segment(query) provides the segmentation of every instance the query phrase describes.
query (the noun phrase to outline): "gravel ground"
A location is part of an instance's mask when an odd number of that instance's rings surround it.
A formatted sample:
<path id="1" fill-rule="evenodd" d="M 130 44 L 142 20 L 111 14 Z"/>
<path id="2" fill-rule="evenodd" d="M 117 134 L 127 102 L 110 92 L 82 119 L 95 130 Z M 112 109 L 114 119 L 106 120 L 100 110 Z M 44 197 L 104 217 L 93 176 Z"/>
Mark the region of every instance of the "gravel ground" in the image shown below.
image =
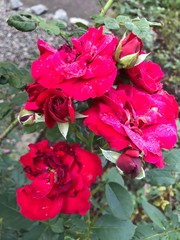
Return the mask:
<path id="1" fill-rule="evenodd" d="M 40 30 L 36 30 L 30 33 L 24 33 L 19 31 L 12 27 L 8 26 L 7 22 L 6 22 L 9 16 L 13 13 L 15 12 L 11 11 L 6 11 L 5 7 L 1 5 L 0 8 L 0 62 L 3 61 L 10 61 L 15 63 L 21 67 L 28 64 L 29 65 L 32 60 L 32 56 L 38 53 L 37 46 L 37 38 L 41 38 L 56 47 L 62 43 L 62 42 L 61 38 L 52 36 L 50 36 L 42 31 Z M 43 15 L 46 16 L 48 15 Z"/>
<path id="2" fill-rule="evenodd" d="M 12 27 L 8 26 L 7 22 L 6 22 L 8 18 L 12 13 L 16 13 L 18 11 L 10 11 L 7 4 L 7 0 L 0 0 L 0 61 L 10 61 L 16 64 L 21 67 L 25 65 L 29 65 L 32 61 L 32 57 L 36 54 L 38 54 L 37 45 L 37 39 L 40 38 L 46 41 L 56 47 L 60 46 L 63 42 L 60 37 L 51 36 L 40 30 L 36 30 L 30 33 L 24 33 L 19 31 Z M 62 8 L 67 11 L 69 17 L 79 17 L 83 18 L 88 19 L 88 16 L 92 15 L 93 13 L 97 13 L 98 9 L 96 0 L 88 1 L 90 0 L 83 0 L 83 5 L 81 0 L 60 0 L 62 1 L 56 0 L 41 0 L 39 3 L 35 0 L 20 0 L 23 2 L 23 6 L 19 10 L 19 12 L 26 10 L 31 6 L 35 5 L 40 3 L 46 5 L 49 9 L 47 13 L 42 15 L 42 17 L 51 18 L 53 14 L 58 8 Z"/>

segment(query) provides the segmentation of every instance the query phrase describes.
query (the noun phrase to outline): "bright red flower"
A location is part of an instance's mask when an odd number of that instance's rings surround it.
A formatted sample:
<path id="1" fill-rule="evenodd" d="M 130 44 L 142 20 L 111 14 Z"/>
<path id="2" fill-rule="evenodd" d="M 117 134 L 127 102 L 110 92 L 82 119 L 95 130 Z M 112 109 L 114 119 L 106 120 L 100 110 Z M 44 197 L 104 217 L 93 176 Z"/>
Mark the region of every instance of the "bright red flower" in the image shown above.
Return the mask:
<path id="1" fill-rule="evenodd" d="M 115 48 L 118 42 L 118 40 L 111 34 L 103 34 L 103 28 L 96 29 L 94 28 L 90 28 L 87 32 L 78 39 L 72 39 L 73 48 L 65 44 L 57 50 L 53 48 L 43 41 L 41 40 L 38 41 L 38 46 L 41 55 L 32 65 L 32 75 L 37 82 L 46 88 L 59 88 L 66 94 L 74 99 L 81 101 L 101 96 L 109 90 L 113 84 L 116 77 L 117 71 L 116 64 L 113 58 Z"/>
<path id="2" fill-rule="evenodd" d="M 150 61 L 145 62 L 143 61 L 142 63 L 138 65 L 126 70 L 130 78 L 130 79 L 135 85 L 136 86 L 148 92 L 148 93 L 152 93 L 156 92 L 161 89 L 162 89 L 162 83 L 160 83 L 161 79 L 163 78 L 164 74 L 161 69 L 159 65 Z"/>
<path id="3" fill-rule="evenodd" d="M 46 126 L 50 128 L 54 127 L 55 123 L 58 122 L 63 123 L 61 122 L 66 122 L 69 120 L 66 118 L 70 116 L 70 120 L 73 122 L 74 121 L 75 113 L 71 98 L 66 96 L 61 90 L 51 89 L 47 89 L 43 87 L 37 83 L 32 83 L 27 86 L 26 89 L 29 95 L 29 98 L 25 106 L 26 109 L 35 111 L 44 114 Z"/>
<path id="4" fill-rule="evenodd" d="M 177 141 L 177 130 L 175 120 L 178 115 L 178 105 L 173 96 L 170 95 L 162 90 L 160 92 L 151 95 L 137 89 L 131 85 L 125 84 L 120 84 L 117 89 L 111 89 L 106 96 L 94 101 L 93 106 L 84 113 L 87 117 L 84 122 L 94 133 L 105 138 L 110 145 L 111 148 L 118 150 L 122 150 L 130 146 L 133 148 L 138 149 L 144 154 L 144 160 L 154 164 L 158 167 L 163 167 L 164 165 L 161 148 L 171 149 Z"/>
<path id="5" fill-rule="evenodd" d="M 29 144 L 30 152 L 22 156 L 20 160 L 23 166 L 27 177 L 32 181 L 31 184 L 25 186 L 17 189 L 17 201 L 20 207 L 21 213 L 26 217 L 32 220 L 46 220 L 50 218 L 54 218 L 58 213 L 69 214 L 78 214 L 83 215 L 90 209 L 90 201 L 89 203 L 90 192 L 89 188 L 92 183 L 96 181 L 97 176 L 101 176 L 102 172 L 101 160 L 97 155 L 79 147 L 76 143 L 71 146 L 65 142 L 59 142 L 54 146 L 48 146 L 48 141 L 44 140 L 36 144 Z"/>

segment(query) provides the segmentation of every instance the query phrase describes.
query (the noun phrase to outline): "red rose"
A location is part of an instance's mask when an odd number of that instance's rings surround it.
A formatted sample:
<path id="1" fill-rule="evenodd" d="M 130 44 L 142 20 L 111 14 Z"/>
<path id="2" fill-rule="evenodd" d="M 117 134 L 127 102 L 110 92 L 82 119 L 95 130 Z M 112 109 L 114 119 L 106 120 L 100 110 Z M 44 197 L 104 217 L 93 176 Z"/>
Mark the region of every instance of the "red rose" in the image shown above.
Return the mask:
<path id="1" fill-rule="evenodd" d="M 57 50 L 53 48 L 43 41 L 39 39 L 38 45 L 41 55 L 32 65 L 32 75 L 36 81 L 46 88 L 59 88 L 69 96 L 77 100 L 83 101 L 84 100 L 101 96 L 109 90 L 113 84 L 116 77 L 117 71 L 114 59 L 113 60 L 114 51 L 118 41 L 112 34 L 103 34 L 103 28 L 96 29 L 94 28 L 89 28 L 88 32 L 80 37 L 79 39 L 72 39 L 73 48 L 65 44 Z"/>
<path id="2" fill-rule="evenodd" d="M 143 62 L 138 65 L 126 70 L 130 78 L 130 79 L 135 85 L 136 86 L 150 93 L 152 93 L 156 92 L 161 89 L 162 89 L 162 83 L 160 83 L 161 79 L 163 78 L 164 74 L 161 69 L 159 65 L 150 61 L 146 61 L 148 62 Z"/>
<path id="3" fill-rule="evenodd" d="M 141 39 L 136 36 L 135 34 L 131 33 L 128 36 L 121 40 L 115 52 L 115 58 L 118 63 L 118 67 L 121 68 L 126 68 L 124 69 L 130 68 L 136 64 L 138 57 L 142 52 L 142 43 Z"/>
<path id="4" fill-rule="evenodd" d="M 110 145 L 111 148 L 118 150 L 122 150 L 130 146 L 133 148 L 138 148 L 144 155 L 144 160 L 152 163 L 159 167 L 163 167 L 164 165 L 161 148 L 171 149 L 174 146 L 177 140 L 177 130 L 175 120 L 177 118 L 178 106 L 173 96 L 170 95 L 163 91 L 151 95 L 135 88 L 131 85 L 125 84 L 120 84 L 117 89 L 111 89 L 107 95 L 97 100 L 95 100 L 91 108 L 84 112 L 87 117 L 84 122 L 94 133 L 105 138 Z"/>
<path id="5" fill-rule="evenodd" d="M 121 59 L 126 56 L 136 53 L 137 53 L 141 54 L 140 53 L 142 49 L 142 43 L 141 39 L 134 34 L 133 33 L 129 33 L 131 34 L 127 34 L 129 35 L 123 39 L 122 43 L 122 47 L 119 58 Z"/>
<path id="6" fill-rule="evenodd" d="M 29 95 L 29 99 L 26 103 L 25 108 L 29 110 L 33 110 L 44 114 L 45 120 L 47 127 L 51 128 L 54 127 L 55 123 L 58 122 L 66 122 L 69 120 L 66 118 L 70 116 L 70 118 L 72 122 L 74 121 L 75 113 L 74 107 L 73 107 L 71 99 L 64 94 L 61 90 L 51 89 L 46 89 L 37 83 L 32 83 L 26 87 L 26 91 L 27 91 Z"/>
<path id="7" fill-rule="evenodd" d="M 25 109 L 30 110 L 32 110 L 40 112 L 40 110 L 36 103 L 36 100 L 40 93 L 44 91 L 45 89 L 44 87 L 39 84 L 35 82 L 34 82 L 30 84 L 25 87 L 25 89 L 29 96 L 29 98 L 26 102 L 25 107 Z"/>
<path id="8" fill-rule="evenodd" d="M 89 188 L 92 183 L 96 181 L 96 177 L 102 175 L 102 170 L 100 158 L 95 154 L 83 149 L 79 145 L 75 144 L 71 146 L 65 142 L 59 142 L 54 146 L 48 146 L 48 141 L 44 140 L 36 144 L 29 144 L 30 152 L 22 156 L 20 160 L 23 165 L 27 176 L 32 182 L 28 185 L 17 189 L 17 201 L 20 207 L 21 213 L 26 217 L 32 220 L 46 220 L 50 218 L 54 218 L 58 213 L 69 214 L 78 214 L 83 215 L 90 209 L 90 201 L 89 203 L 90 192 Z"/>
<path id="9" fill-rule="evenodd" d="M 139 175 L 141 167 L 142 167 L 142 162 L 139 156 L 139 151 L 134 149 L 128 149 L 120 155 L 116 163 L 117 167 L 121 170 L 122 170 L 124 174 L 130 174 L 132 179 Z"/>

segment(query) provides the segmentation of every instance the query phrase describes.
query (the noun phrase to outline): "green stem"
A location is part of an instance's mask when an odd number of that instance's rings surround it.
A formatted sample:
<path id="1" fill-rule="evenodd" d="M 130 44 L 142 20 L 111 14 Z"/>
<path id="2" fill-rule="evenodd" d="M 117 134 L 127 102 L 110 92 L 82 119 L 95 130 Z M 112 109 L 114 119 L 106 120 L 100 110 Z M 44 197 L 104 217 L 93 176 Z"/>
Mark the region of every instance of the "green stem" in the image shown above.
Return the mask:
<path id="1" fill-rule="evenodd" d="M 90 212 L 91 211 L 88 211 L 85 216 L 85 221 L 87 226 L 87 230 L 88 230 L 87 234 L 84 240 L 90 240 L 91 238 L 90 237 L 91 225 Z"/>
<path id="2" fill-rule="evenodd" d="M 18 119 L 15 119 L 4 131 L 0 136 L 0 145 L 2 141 L 15 127 L 16 127 L 18 123 Z"/>
<path id="3" fill-rule="evenodd" d="M 93 152 L 93 145 L 94 137 L 94 133 L 90 131 L 89 135 L 88 144 L 88 150 L 92 152 Z"/>
<path id="4" fill-rule="evenodd" d="M 114 0 L 108 0 L 104 7 L 102 8 L 100 13 L 99 16 L 103 16 L 102 17 L 106 14 L 108 10 L 111 6 L 113 4 Z"/>
<path id="5" fill-rule="evenodd" d="M 78 129 L 72 124 L 70 124 L 70 128 L 75 134 L 78 139 L 82 141 L 80 142 L 83 142 L 87 147 L 88 145 L 88 141 Z"/>

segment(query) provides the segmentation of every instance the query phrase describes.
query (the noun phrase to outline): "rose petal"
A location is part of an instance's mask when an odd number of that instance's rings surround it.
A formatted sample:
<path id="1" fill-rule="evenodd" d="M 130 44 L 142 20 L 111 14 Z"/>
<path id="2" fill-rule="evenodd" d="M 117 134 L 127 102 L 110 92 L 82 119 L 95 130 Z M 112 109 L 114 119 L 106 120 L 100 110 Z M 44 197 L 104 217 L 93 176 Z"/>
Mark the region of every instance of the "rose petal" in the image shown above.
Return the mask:
<path id="1" fill-rule="evenodd" d="M 76 214 L 85 215 L 88 210 L 89 210 L 90 206 L 89 198 L 90 196 L 90 192 L 88 188 L 86 188 L 82 191 L 77 193 L 78 194 L 74 197 L 73 197 L 66 195 L 64 196 L 63 203 L 62 207 L 61 212 L 65 214 Z"/>
<path id="2" fill-rule="evenodd" d="M 61 210 L 61 208 L 63 203 L 63 199 L 64 198 L 60 197 L 53 199 L 52 200 L 46 197 L 39 199 L 34 198 L 29 194 L 26 191 L 24 187 L 17 189 L 17 202 L 20 207 L 20 212 L 26 217 L 32 220 L 39 220 L 39 221 L 43 220 L 47 220 L 50 218 L 54 218 Z"/>

